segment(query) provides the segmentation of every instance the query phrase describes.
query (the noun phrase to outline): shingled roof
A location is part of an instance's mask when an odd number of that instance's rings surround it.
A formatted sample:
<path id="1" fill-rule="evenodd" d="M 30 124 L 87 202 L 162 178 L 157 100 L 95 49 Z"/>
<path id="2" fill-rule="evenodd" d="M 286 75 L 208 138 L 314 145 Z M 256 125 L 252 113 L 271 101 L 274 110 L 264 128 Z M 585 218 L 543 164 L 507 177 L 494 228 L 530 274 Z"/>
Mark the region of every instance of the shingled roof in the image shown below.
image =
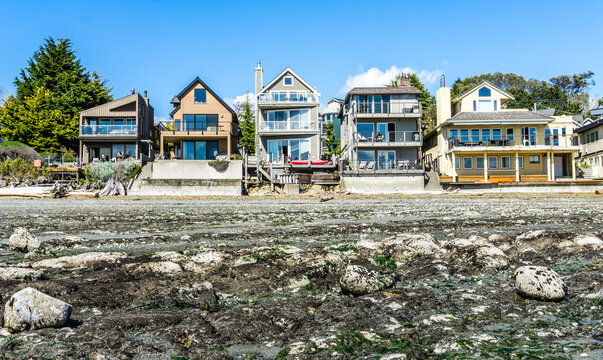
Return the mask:
<path id="1" fill-rule="evenodd" d="M 513 120 L 517 121 L 522 120 L 543 120 L 550 121 L 554 119 L 552 117 L 546 116 L 530 111 L 524 110 L 526 111 L 509 111 L 487 112 L 462 112 L 455 115 L 448 120 L 451 121 L 479 121 L 484 120 L 488 121 L 507 120 Z"/>
<path id="2" fill-rule="evenodd" d="M 357 87 L 352 89 L 347 93 L 346 97 L 345 102 L 348 102 L 350 97 L 354 95 L 392 95 L 415 94 L 421 94 L 422 92 L 418 89 L 414 87 L 410 86 L 400 86 L 396 87 Z"/>

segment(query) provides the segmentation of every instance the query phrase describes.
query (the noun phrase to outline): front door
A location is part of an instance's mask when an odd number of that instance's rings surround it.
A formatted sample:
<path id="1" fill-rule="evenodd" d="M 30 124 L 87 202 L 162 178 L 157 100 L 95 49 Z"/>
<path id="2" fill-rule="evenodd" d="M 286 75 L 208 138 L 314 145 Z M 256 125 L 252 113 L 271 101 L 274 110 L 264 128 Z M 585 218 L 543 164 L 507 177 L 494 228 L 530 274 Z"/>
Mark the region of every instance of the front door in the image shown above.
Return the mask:
<path id="1" fill-rule="evenodd" d="M 564 176 L 563 165 L 563 156 L 555 156 L 554 159 L 554 165 L 555 169 L 554 170 L 554 174 L 556 178 L 562 177 Z"/>
<path id="2" fill-rule="evenodd" d="M 384 136 L 383 141 L 386 142 L 392 142 L 396 141 L 395 134 L 395 123 L 378 123 L 377 126 L 377 136 L 383 135 Z"/>

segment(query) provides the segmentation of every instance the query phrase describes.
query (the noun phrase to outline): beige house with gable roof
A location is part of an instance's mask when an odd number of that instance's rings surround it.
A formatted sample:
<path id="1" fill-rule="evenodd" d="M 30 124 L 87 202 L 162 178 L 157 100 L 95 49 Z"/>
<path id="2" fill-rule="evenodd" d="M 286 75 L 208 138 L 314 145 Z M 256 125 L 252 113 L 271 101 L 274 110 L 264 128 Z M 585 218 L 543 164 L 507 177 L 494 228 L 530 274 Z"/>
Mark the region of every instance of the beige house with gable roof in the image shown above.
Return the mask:
<path id="1" fill-rule="evenodd" d="M 521 182 L 541 182 L 563 180 L 575 180 L 576 174 L 574 159 L 578 155 L 579 147 L 573 144 L 573 119 L 569 116 L 547 116 L 525 109 L 506 109 L 505 103 L 515 97 L 486 80 L 451 100 L 451 89 L 443 84 L 442 79 L 442 85 L 436 94 L 437 102 L 437 127 L 424 137 L 424 161 L 440 172 L 440 183 Z"/>

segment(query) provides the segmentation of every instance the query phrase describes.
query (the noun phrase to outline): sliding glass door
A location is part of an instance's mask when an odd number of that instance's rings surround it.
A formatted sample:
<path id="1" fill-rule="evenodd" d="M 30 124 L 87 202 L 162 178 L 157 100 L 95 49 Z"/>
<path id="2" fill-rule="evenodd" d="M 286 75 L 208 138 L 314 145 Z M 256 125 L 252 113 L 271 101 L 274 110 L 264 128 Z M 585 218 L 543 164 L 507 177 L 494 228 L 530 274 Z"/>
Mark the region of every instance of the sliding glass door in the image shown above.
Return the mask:
<path id="1" fill-rule="evenodd" d="M 218 153 L 218 141 L 182 141 L 182 156 L 184 160 L 214 160 Z"/>

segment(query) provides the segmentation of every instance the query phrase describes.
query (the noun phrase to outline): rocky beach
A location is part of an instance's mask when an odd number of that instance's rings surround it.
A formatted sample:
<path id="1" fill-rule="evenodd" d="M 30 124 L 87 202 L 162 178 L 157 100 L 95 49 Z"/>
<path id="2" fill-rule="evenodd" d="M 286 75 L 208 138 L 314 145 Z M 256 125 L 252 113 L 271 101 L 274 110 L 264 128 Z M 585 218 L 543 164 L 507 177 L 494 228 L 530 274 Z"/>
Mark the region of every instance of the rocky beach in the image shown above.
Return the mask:
<path id="1" fill-rule="evenodd" d="M 61 199 L 0 199 L 0 359 L 250 359 L 594 359 L 603 358 L 603 197 L 594 195 L 472 196 L 448 194 L 433 196 L 321 196 L 184 199 L 180 198 Z"/>

